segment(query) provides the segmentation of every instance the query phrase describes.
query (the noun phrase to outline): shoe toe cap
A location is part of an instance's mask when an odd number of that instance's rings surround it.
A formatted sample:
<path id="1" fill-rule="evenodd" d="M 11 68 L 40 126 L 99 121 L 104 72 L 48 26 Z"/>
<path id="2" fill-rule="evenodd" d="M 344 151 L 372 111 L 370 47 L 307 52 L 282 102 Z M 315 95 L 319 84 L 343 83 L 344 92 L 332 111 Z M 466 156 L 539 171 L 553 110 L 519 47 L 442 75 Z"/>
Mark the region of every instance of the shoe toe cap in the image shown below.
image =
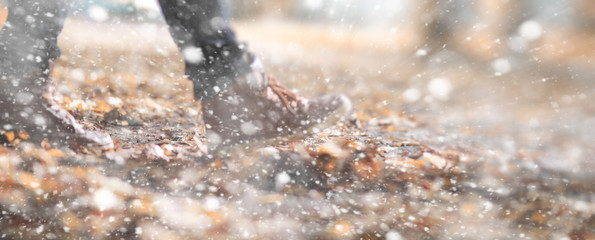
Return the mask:
<path id="1" fill-rule="evenodd" d="M 97 131 L 93 131 L 87 130 L 82 135 L 80 140 L 84 143 L 83 144 L 89 145 L 93 145 L 106 149 L 110 149 L 114 148 L 113 140 L 112 139 L 109 135 L 102 132 Z"/>
<path id="2" fill-rule="evenodd" d="M 322 107 L 322 111 L 326 112 L 330 115 L 339 115 L 343 116 L 349 114 L 352 110 L 352 103 L 350 99 L 346 95 L 342 94 L 328 94 L 320 98 L 320 102 L 321 102 L 320 106 Z"/>

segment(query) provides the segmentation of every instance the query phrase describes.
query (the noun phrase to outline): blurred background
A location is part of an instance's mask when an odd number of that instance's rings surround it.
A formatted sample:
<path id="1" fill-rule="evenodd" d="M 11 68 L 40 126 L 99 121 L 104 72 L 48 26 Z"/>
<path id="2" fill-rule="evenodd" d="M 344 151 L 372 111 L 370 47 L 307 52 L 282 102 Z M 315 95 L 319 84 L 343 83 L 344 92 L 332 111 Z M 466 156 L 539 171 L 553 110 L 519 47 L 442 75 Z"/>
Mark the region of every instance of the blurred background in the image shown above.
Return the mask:
<path id="1" fill-rule="evenodd" d="M 595 149 L 595 77 L 595 0 L 450 0 L 257 0 L 253 1 L 229 0 L 233 16 L 233 25 L 241 41 L 246 41 L 252 51 L 262 58 L 268 70 L 285 85 L 302 94 L 314 96 L 329 92 L 343 92 L 354 100 L 357 129 L 379 139 L 388 135 L 424 144 L 446 152 L 454 148 L 473 157 L 460 160 L 469 187 L 442 199 L 436 196 L 415 198 L 416 188 L 410 192 L 386 195 L 403 198 L 403 204 L 423 206 L 429 202 L 447 203 L 453 201 L 456 210 L 439 205 L 435 209 L 449 212 L 436 218 L 447 222 L 429 231 L 427 239 L 440 239 L 443 234 L 456 239 L 530 238 L 535 239 L 588 239 L 593 236 Z M 146 127 L 151 124 L 150 114 L 164 116 L 163 112 L 146 109 L 176 109 L 189 116 L 197 116 L 199 112 L 186 107 L 191 100 L 191 84 L 183 75 L 183 60 L 169 34 L 155 0 L 81 0 L 68 21 L 59 41 L 63 53 L 53 75 L 59 84 L 57 99 L 71 110 L 82 109 L 77 115 L 92 119 L 100 102 L 111 107 L 122 107 L 133 115 L 140 115 Z M 370 225 L 377 226 L 377 214 L 354 216 L 355 220 L 370 221 Z M 466 200 L 479 202 L 475 208 L 465 208 Z M 486 189 L 487 195 L 476 194 L 475 189 Z M 154 121 L 155 129 L 163 132 L 159 121 Z M 0 20 L 6 17 L 6 10 L 0 10 Z M 420 210 L 416 217 L 429 214 Z M 426 234 L 426 229 L 411 234 Z M 309 202 L 299 197 L 298 203 Z"/>

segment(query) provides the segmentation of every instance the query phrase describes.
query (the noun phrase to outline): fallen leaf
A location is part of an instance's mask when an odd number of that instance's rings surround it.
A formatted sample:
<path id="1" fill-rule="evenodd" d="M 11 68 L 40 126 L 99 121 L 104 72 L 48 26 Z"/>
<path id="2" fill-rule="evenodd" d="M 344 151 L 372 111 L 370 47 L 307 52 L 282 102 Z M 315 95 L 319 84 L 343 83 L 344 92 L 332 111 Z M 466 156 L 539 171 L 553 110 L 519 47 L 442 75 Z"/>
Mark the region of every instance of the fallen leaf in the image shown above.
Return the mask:
<path id="1" fill-rule="evenodd" d="M 338 220 L 332 224 L 329 230 L 330 235 L 334 238 L 347 238 L 353 235 L 355 229 L 354 225 L 350 222 L 345 220 Z"/>
<path id="2" fill-rule="evenodd" d="M 29 138 L 29 136 L 27 132 L 23 131 L 19 131 L 18 133 L 18 137 L 23 140 L 28 140 Z"/>
<path id="3" fill-rule="evenodd" d="M 107 113 L 111 111 L 111 107 L 108 105 L 106 101 L 102 100 L 98 102 L 95 105 L 94 111 L 100 113 Z"/>
<path id="4" fill-rule="evenodd" d="M 369 157 L 365 157 L 365 158 L 353 161 L 353 167 L 355 172 L 358 177 L 364 180 L 369 181 L 374 181 L 378 180 L 383 171 L 384 165 L 381 159 L 373 158 Z"/>
<path id="5" fill-rule="evenodd" d="M 440 169 L 444 169 L 447 165 L 447 160 L 441 157 L 440 156 L 425 152 L 423 155 L 423 159 L 428 161 L 438 168 Z"/>
<path id="6" fill-rule="evenodd" d="M 4 134 L 9 142 L 13 142 L 15 139 L 15 133 L 12 131 L 8 131 L 4 132 Z"/>
<path id="7" fill-rule="evenodd" d="M 31 190 L 33 190 L 37 189 L 41 187 L 41 181 L 34 176 L 33 174 L 26 172 L 20 172 L 19 171 L 18 176 L 19 174 L 20 184 L 27 188 Z"/>
<path id="8" fill-rule="evenodd" d="M 54 157 L 58 157 L 62 158 L 67 156 L 60 150 L 58 149 L 50 149 L 46 151 L 52 156 Z"/>

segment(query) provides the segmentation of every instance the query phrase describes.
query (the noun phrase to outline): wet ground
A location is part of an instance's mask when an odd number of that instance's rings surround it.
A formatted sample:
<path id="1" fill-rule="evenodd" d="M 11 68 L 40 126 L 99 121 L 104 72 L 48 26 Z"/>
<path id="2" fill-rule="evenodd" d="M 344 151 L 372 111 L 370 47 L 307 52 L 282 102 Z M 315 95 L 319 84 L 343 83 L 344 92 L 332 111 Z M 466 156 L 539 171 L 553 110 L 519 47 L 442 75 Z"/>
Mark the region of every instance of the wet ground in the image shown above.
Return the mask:
<path id="1" fill-rule="evenodd" d="M 240 38 L 248 40 L 252 49 L 260 54 L 271 72 L 283 83 L 306 95 L 340 92 L 350 95 L 355 105 L 354 114 L 316 135 L 263 148 L 208 155 L 206 151 L 200 116 L 200 103 L 192 101 L 189 82 L 182 77 L 183 67 L 181 58 L 163 26 L 151 24 L 133 25 L 128 24 L 110 25 L 69 21 L 60 40 L 63 53 L 53 75 L 60 87 L 55 98 L 88 126 L 106 131 L 115 139 L 115 149 L 69 148 L 52 149 L 48 146 L 26 143 L 24 134 L 6 133 L 11 146 L 0 147 L 0 238 L 15 239 L 464 239 L 595 239 L 595 179 L 594 175 L 595 109 L 589 101 L 595 97 L 592 45 L 586 37 L 582 55 L 562 56 L 534 51 L 529 57 L 517 56 L 505 58 L 508 63 L 476 60 L 463 49 L 420 51 L 417 41 L 373 30 L 351 31 L 291 23 L 265 22 L 241 23 L 237 25 Z M 542 45 L 554 50 L 558 44 L 546 36 Z"/>

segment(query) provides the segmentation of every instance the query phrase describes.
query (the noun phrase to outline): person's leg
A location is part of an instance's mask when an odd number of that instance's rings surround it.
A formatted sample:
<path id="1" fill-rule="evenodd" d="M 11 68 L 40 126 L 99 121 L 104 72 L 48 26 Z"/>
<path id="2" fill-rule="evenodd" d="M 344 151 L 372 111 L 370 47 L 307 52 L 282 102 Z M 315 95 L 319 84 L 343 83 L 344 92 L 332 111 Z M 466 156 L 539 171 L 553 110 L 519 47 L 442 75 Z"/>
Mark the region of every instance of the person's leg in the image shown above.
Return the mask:
<path id="1" fill-rule="evenodd" d="M 347 113 L 351 107 L 350 101 L 344 95 L 327 95 L 321 98 L 309 99 L 294 94 L 266 75 L 259 61 L 243 46 L 237 42 L 230 26 L 226 11 L 220 0 L 159 0 L 166 20 L 170 26 L 170 31 L 186 62 L 186 73 L 194 85 L 195 98 L 203 101 L 203 118 L 206 126 L 208 143 L 211 150 L 224 146 L 251 143 L 259 141 L 300 135 L 333 123 L 341 116 Z"/>
<path id="2" fill-rule="evenodd" d="M 58 57 L 60 53 L 57 43 L 57 38 L 61 31 L 65 19 L 68 13 L 68 4 L 63 1 L 10 0 L 8 2 L 9 11 L 5 25 L 0 34 L 0 68 L 2 66 L 1 79 L 15 79 L 25 81 L 22 76 L 34 72 L 47 72 L 49 62 Z M 38 79 L 33 79 L 39 84 L 45 81 L 45 77 Z"/>
<path id="3" fill-rule="evenodd" d="M 102 134 L 84 130 L 81 125 L 77 123 L 73 116 L 52 101 L 50 80 L 53 61 L 61 55 L 57 43 L 57 38 L 61 31 L 72 1 L 66 0 L 41 1 L 35 0 L 8 0 L 8 16 L 4 27 L 0 32 L 0 130 L 4 131 L 25 130 L 35 142 L 47 139 L 54 145 L 59 145 L 76 141 L 80 143 L 94 143 L 102 145 L 112 145 L 111 139 Z"/>
<path id="4" fill-rule="evenodd" d="M 186 69 L 186 74 L 194 84 L 194 92 L 196 100 L 204 100 L 213 98 L 218 93 L 231 85 L 236 78 L 250 71 L 251 57 L 244 51 L 244 47 L 237 41 L 229 22 L 229 12 L 226 5 L 217 0 L 159 0 L 165 18 L 173 38 L 184 57 Z"/>

